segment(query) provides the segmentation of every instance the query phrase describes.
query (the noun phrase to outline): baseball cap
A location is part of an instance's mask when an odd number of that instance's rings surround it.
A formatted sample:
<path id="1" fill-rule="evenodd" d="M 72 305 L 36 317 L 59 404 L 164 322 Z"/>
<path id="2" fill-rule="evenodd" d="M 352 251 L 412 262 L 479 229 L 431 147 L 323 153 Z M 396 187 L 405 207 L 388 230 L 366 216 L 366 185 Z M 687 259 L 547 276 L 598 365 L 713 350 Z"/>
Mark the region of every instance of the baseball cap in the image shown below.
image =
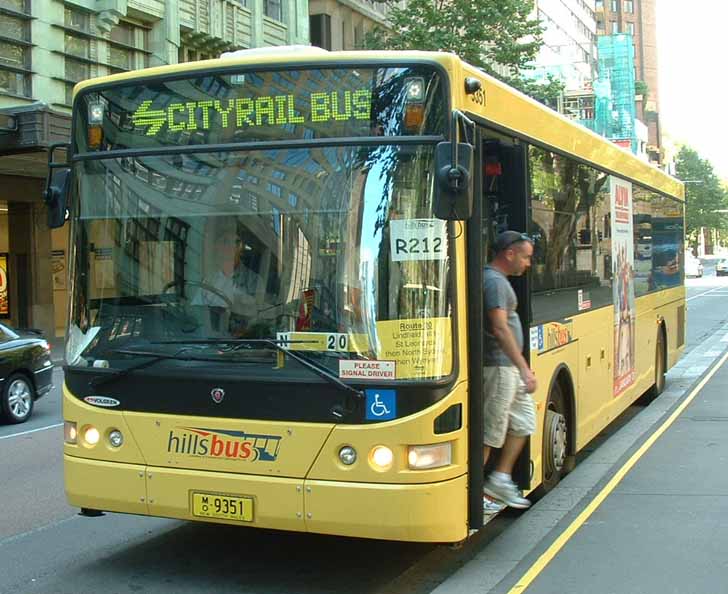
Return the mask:
<path id="1" fill-rule="evenodd" d="M 494 244 L 495 253 L 499 253 L 516 243 L 523 241 L 526 241 L 532 244 L 534 243 L 531 237 L 524 233 L 512 230 L 507 230 L 502 232 L 498 235 Z"/>

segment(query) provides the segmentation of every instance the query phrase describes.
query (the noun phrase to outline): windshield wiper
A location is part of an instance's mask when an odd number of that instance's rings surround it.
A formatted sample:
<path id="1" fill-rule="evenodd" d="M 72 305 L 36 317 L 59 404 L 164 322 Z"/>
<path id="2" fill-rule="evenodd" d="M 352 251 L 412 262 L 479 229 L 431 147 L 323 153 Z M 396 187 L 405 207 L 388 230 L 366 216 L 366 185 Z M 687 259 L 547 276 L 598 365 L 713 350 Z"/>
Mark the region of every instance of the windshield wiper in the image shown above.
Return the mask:
<path id="1" fill-rule="evenodd" d="M 221 344 L 226 344 L 244 346 L 254 346 L 259 345 L 272 347 L 278 351 L 287 355 L 298 362 L 305 367 L 330 383 L 337 386 L 343 390 L 353 393 L 359 398 L 364 398 L 363 392 L 349 385 L 342 381 L 328 369 L 310 358 L 285 348 L 282 344 L 295 344 L 313 342 L 311 341 L 296 341 L 272 339 L 237 339 L 237 338 L 225 339 L 213 338 L 211 339 L 174 340 L 166 341 L 157 341 L 152 344 L 208 344 L 212 345 Z"/>
<path id="2" fill-rule="evenodd" d="M 187 349 L 181 349 L 174 353 L 162 353 L 130 349 L 114 349 L 109 352 L 121 354 L 138 356 L 151 357 L 151 359 L 133 365 L 129 367 L 110 374 L 97 377 L 89 381 L 89 386 L 93 388 L 115 381 L 122 377 L 129 375 L 134 371 L 149 367 L 163 360 L 193 361 L 216 362 L 227 362 L 223 359 L 217 358 L 182 355 Z M 250 361 L 235 361 L 238 362 L 252 362 Z"/>

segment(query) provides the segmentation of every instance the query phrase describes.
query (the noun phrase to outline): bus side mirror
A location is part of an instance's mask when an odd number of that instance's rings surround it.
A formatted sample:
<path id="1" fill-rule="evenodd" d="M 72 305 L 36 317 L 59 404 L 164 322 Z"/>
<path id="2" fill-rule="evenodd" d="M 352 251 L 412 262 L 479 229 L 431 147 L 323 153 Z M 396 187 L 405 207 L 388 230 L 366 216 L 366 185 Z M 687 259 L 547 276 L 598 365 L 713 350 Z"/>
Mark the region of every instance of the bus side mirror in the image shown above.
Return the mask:
<path id="1" fill-rule="evenodd" d="M 434 213 L 437 218 L 445 220 L 466 220 L 471 216 L 473 195 L 472 186 L 473 146 L 465 143 L 457 143 L 454 147 L 452 142 L 441 142 L 436 146 L 435 157 Z"/>
<path id="2" fill-rule="evenodd" d="M 71 179 L 72 171 L 70 165 L 66 162 L 60 163 L 54 161 L 54 153 L 56 149 L 61 148 L 65 149 L 68 154 L 69 145 L 65 143 L 55 143 L 49 147 L 48 163 L 49 171 L 46 186 L 43 197 L 48 209 L 48 224 L 49 228 L 59 228 L 63 226 L 68 216 L 68 198 L 70 191 Z"/>
<path id="3" fill-rule="evenodd" d="M 49 228 L 59 228 L 63 226 L 67 218 L 67 210 L 68 196 L 70 188 L 71 172 L 71 168 L 55 168 L 49 173 L 47 185 L 44 196 L 48 211 L 48 224 Z"/>

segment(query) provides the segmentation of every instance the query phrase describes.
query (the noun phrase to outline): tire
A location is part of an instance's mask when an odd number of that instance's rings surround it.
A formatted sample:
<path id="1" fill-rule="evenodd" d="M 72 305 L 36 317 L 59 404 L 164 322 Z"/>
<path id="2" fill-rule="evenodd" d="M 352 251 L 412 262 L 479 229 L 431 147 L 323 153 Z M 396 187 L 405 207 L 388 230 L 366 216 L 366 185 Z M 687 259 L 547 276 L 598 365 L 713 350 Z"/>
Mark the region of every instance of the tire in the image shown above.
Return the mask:
<path id="1" fill-rule="evenodd" d="M 642 399 L 643 404 L 648 404 L 654 400 L 664 391 L 666 379 L 665 378 L 666 371 L 665 360 L 665 351 L 666 349 L 664 332 L 661 326 L 658 332 L 656 344 L 655 361 L 655 382 L 651 388 L 646 392 Z"/>
<path id="2" fill-rule="evenodd" d="M 548 399 L 544 421 L 544 427 L 542 449 L 542 460 L 543 474 L 541 490 L 545 493 L 553 489 L 563 477 L 573 468 L 575 460 L 573 455 L 569 455 L 568 413 L 565 396 L 560 384 L 557 380 L 552 387 Z"/>
<path id="3" fill-rule="evenodd" d="M 25 375 L 17 373 L 11 375 L 6 381 L 0 397 L 0 411 L 4 419 L 11 424 L 16 424 L 25 422 L 31 415 L 36 397 L 35 391 L 33 385 Z"/>

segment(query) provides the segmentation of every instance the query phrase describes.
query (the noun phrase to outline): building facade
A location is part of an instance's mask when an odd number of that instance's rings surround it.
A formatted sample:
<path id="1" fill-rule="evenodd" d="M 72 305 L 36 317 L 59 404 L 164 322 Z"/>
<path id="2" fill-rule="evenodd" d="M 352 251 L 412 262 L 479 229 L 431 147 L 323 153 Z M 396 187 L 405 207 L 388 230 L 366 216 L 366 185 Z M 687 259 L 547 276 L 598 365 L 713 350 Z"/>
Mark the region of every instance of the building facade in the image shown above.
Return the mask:
<path id="1" fill-rule="evenodd" d="M 3 190 L 0 201 L 0 316 L 16 326 L 38 328 L 51 338 L 63 336 L 67 301 L 67 228 L 51 231 L 46 224 L 46 209 L 42 199 L 49 144 L 70 141 L 70 110 L 74 83 L 90 78 L 152 66 L 216 57 L 225 50 L 289 44 L 308 44 L 309 35 L 308 1 L 304 0 L 53 0 L 0 0 L 0 21 L 4 26 L 0 39 L 0 183 Z"/>
<path id="2" fill-rule="evenodd" d="M 590 89 L 596 70 L 596 20 L 593 0 L 536 0 L 537 17 L 544 29 L 543 38 L 543 45 L 539 51 L 532 76 L 537 81 L 546 81 L 548 74 L 564 83 L 567 96 L 573 94 L 577 96 L 582 92 Z"/>
<path id="3" fill-rule="evenodd" d="M 597 35 L 613 35 L 625 33 L 633 37 L 635 61 L 635 75 L 637 83 L 636 106 L 637 118 L 647 126 L 648 131 L 647 154 L 650 162 L 660 166 L 663 161 L 659 108 L 659 93 L 656 21 L 656 0 L 596 0 Z"/>
<path id="4" fill-rule="evenodd" d="M 361 49 L 367 33 L 377 26 L 386 27 L 386 20 L 388 9 L 386 3 L 369 0 L 309 0 L 310 22 L 309 20 L 310 40 L 311 44 L 332 51 Z"/>

